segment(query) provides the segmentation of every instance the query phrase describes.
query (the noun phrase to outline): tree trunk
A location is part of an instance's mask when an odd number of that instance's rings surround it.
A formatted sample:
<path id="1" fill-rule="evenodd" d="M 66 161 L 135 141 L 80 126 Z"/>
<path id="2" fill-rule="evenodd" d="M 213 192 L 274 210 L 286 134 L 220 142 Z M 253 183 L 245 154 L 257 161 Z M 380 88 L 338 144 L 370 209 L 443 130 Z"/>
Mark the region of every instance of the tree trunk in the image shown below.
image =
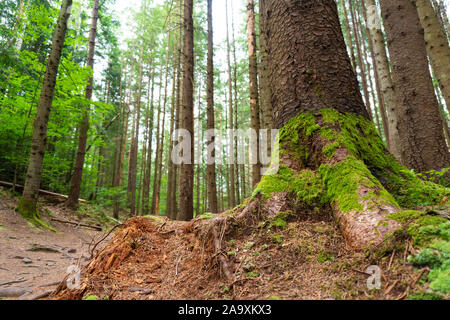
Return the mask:
<path id="1" fill-rule="evenodd" d="M 307 0 L 300 2 L 290 2 L 271 0 L 266 2 L 268 25 L 269 66 L 274 110 L 274 121 L 280 129 L 280 166 L 278 172 L 264 176 L 253 193 L 253 199 L 236 219 L 255 209 L 272 217 L 279 212 L 288 210 L 299 214 L 308 208 L 323 206 L 330 208 L 350 248 L 359 249 L 372 245 L 380 245 L 387 237 L 401 227 L 400 223 L 389 219 L 390 214 L 401 210 L 400 205 L 413 206 L 427 198 L 437 201 L 443 197 L 444 189 L 425 182 L 398 164 L 387 151 L 374 125 L 369 119 L 347 52 L 340 26 L 336 4 L 334 0 Z M 407 191 L 418 187 L 421 194 Z"/>
<path id="2" fill-rule="evenodd" d="M 233 130 L 234 128 L 233 98 L 231 68 L 230 48 L 229 29 L 228 27 L 229 23 L 228 4 L 228 0 L 225 1 L 226 9 L 226 33 L 227 55 L 227 61 L 228 83 L 228 100 L 229 122 L 229 129 Z M 236 200 L 235 198 L 236 194 L 235 185 L 236 187 L 235 178 L 235 170 L 234 147 L 234 138 L 230 141 L 229 152 L 229 156 L 232 160 L 229 165 L 230 185 L 230 202 L 233 208 L 236 204 Z"/>
<path id="3" fill-rule="evenodd" d="M 18 210 L 24 218 L 33 219 L 39 222 L 39 215 L 37 211 L 37 204 L 42 171 L 42 166 L 46 145 L 48 124 L 54 93 L 57 75 L 69 17 L 72 4 L 72 0 L 63 0 L 54 33 L 52 39 L 52 46 L 47 64 L 35 119 L 32 140 L 30 157 L 24 187 L 23 195 L 18 207 Z"/>
<path id="4" fill-rule="evenodd" d="M 267 27 L 265 17 L 268 13 L 263 13 L 265 10 L 265 4 L 266 0 L 260 0 L 259 4 L 260 10 L 260 53 L 261 57 L 260 76 L 260 97 L 262 120 L 262 129 L 272 129 L 273 125 L 273 111 L 271 101 L 272 92 L 271 92 L 269 75 L 268 68 L 268 61 L 267 38 L 266 29 Z M 270 142 L 268 145 L 270 146 Z"/>
<path id="5" fill-rule="evenodd" d="M 447 39 L 447 37 L 444 32 L 433 8 L 429 0 L 416 0 L 416 5 L 420 20 L 425 33 L 425 42 L 428 55 L 432 68 L 437 79 L 442 93 L 447 106 L 450 106 L 450 48 Z"/>
<path id="6" fill-rule="evenodd" d="M 77 155 L 74 172 L 72 178 L 69 196 L 66 202 L 66 206 L 75 209 L 78 205 L 78 199 L 80 195 L 83 170 L 85 159 L 87 139 L 88 139 L 89 121 L 90 106 L 86 106 L 83 110 L 83 116 L 81 122 Z M 89 36 L 88 67 L 90 67 L 92 71 L 92 75 L 89 80 L 85 92 L 85 97 L 89 102 L 92 98 L 93 88 L 93 73 L 94 65 L 95 45 L 97 30 L 99 4 L 99 0 L 94 0 L 94 4 L 92 12 L 91 27 Z"/>
<path id="7" fill-rule="evenodd" d="M 128 171 L 129 170 L 128 192 L 130 193 L 130 212 L 131 216 L 135 216 L 137 214 L 136 209 L 136 196 L 137 174 L 138 151 L 139 145 L 140 122 L 141 108 L 141 95 L 143 72 L 143 64 L 142 60 L 143 56 L 143 45 L 141 49 L 139 61 L 139 67 L 138 86 L 137 90 L 135 94 L 135 107 L 136 111 L 135 126 L 135 132 L 132 138 L 130 159 Z"/>
<path id="8" fill-rule="evenodd" d="M 395 2 L 384 0 L 380 0 L 381 8 L 386 28 L 386 34 L 391 60 L 393 78 L 396 86 L 398 129 L 401 145 L 401 155 L 403 162 L 408 168 L 413 169 L 417 172 L 425 172 L 431 170 L 439 170 L 449 166 L 450 159 L 443 132 L 443 126 L 429 70 L 428 62 L 423 33 L 415 6 L 410 0 L 399 0 Z"/>
<path id="9" fill-rule="evenodd" d="M 352 4 L 352 0 L 348 0 L 351 17 L 352 20 L 353 30 L 355 37 L 356 47 L 357 49 L 358 63 L 360 70 L 360 77 L 362 82 L 362 86 L 364 95 L 365 103 L 367 110 L 370 119 L 373 120 L 373 116 L 372 116 L 370 99 L 369 94 L 367 81 L 366 74 L 366 70 L 364 62 L 363 57 L 361 46 L 361 40 L 359 34 L 359 26 L 356 20 L 355 15 L 355 11 Z"/>
<path id="10" fill-rule="evenodd" d="M 181 128 L 187 130 L 190 134 L 191 146 L 190 163 L 182 163 L 180 170 L 179 208 L 177 219 L 187 221 L 193 219 L 193 191 L 194 163 L 194 136 L 193 113 L 194 55 L 193 20 L 193 0 L 185 0 L 184 7 L 184 27 L 183 66 L 183 83 L 182 98 L 181 121 Z"/>
<path id="11" fill-rule="evenodd" d="M 356 66 L 357 68 L 356 60 L 354 52 L 353 40 L 352 38 L 350 26 L 349 22 L 349 18 L 346 7 L 345 0 L 341 0 L 344 14 L 344 18 L 346 30 L 346 36 L 349 49 L 350 53 L 352 66 L 355 73 L 356 75 Z"/>
<path id="12" fill-rule="evenodd" d="M 259 139 L 260 119 L 258 81 L 258 71 L 256 49 L 255 21 L 254 4 L 254 0 L 247 0 L 247 10 L 248 20 L 247 24 L 248 36 L 249 71 L 250 89 L 250 98 L 251 120 L 251 127 L 256 133 L 256 137 L 252 138 L 251 145 L 255 147 L 252 149 L 252 187 L 256 186 L 259 182 L 261 178 L 261 168 L 259 158 Z"/>
<path id="13" fill-rule="evenodd" d="M 212 0 L 207 0 L 208 6 L 208 45 L 207 68 L 207 130 L 211 130 L 215 129 L 214 97 L 214 71 L 213 56 L 214 54 L 213 37 L 212 8 Z M 215 163 L 211 163 L 215 155 L 215 140 L 213 136 L 208 144 L 210 149 L 211 147 L 213 152 L 209 153 L 208 152 L 207 167 L 208 211 L 212 213 L 218 213 L 217 193 L 216 182 L 216 174 Z"/>

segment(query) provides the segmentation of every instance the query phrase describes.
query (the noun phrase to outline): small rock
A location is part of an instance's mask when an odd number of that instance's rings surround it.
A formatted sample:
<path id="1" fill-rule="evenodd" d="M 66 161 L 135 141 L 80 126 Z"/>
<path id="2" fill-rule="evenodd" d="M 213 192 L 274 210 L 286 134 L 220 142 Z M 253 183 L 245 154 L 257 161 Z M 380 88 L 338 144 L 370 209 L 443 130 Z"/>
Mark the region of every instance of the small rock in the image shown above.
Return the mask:
<path id="1" fill-rule="evenodd" d="M 23 257 L 22 262 L 26 264 L 31 264 L 32 262 L 32 260 L 28 258 L 24 258 Z"/>

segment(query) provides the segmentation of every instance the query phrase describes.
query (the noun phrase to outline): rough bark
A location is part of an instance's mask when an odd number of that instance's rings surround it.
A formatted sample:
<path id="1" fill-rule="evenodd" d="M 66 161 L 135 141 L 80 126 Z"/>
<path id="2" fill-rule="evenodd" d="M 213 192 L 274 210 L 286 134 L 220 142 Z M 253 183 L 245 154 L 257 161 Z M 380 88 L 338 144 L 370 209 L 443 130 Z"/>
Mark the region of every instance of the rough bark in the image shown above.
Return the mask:
<path id="1" fill-rule="evenodd" d="M 252 184 L 253 188 L 261 180 L 261 166 L 259 160 L 259 140 L 260 118 L 259 96 L 258 87 L 258 70 L 256 50 L 255 16 L 254 7 L 254 0 L 247 0 L 247 10 L 248 20 L 247 24 L 248 38 L 249 70 L 250 90 L 250 98 L 251 120 L 251 127 L 256 133 L 256 141 L 251 141 L 251 145 L 255 146 L 252 156 L 253 163 L 252 166 Z"/>
<path id="2" fill-rule="evenodd" d="M 410 201 L 416 201 L 412 195 L 402 196 L 403 188 L 423 187 L 423 196 L 431 196 L 434 189 L 400 166 L 387 151 L 373 124 L 369 120 L 347 52 L 340 27 L 336 4 L 333 0 L 286 2 L 272 0 L 266 2 L 268 14 L 269 55 L 273 105 L 276 111 L 275 121 L 279 126 L 284 124 L 280 134 L 281 166 L 279 171 L 272 176 L 265 175 L 253 194 L 253 200 L 260 193 L 264 202 L 261 208 L 271 214 L 287 210 L 299 211 L 299 200 L 307 206 L 328 203 L 339 225 L 350 248 L 361 249 L 368 245 L 379 245 L 401 225 L 389 219 L 390 214 L 401 210 L 399 203 L 405 204 Z M 324 196 L 311 197 L 315 190 L 322 190 Z"/>
<path id="3" fill-rule="evenodd" d="M 143 47 L 141 47 L 141 51 L 139 61 L 139 65 L 138 86 L 137 90 L 135 94 L 135 101 L 134 106 L 136 110 L 135 127 L 135 132 L 132 138 L 130 159 L 129 168 L 128 167 L 129 173 L 128 190 L 130 194 L 130 212 L 131 216 L 135 216 L 137 214 L 136 209 L 137 168 L 138 157 L 139 137 L 140 129 L 141 107 L 141 95 L 143 72 L 143 65 L 142 61 L 143 51 Z"/>
<path id="4" fill-rule="evenodd" d="M 57 74 L 69 18 L 72 4 L 72 0 L 63 0 L 54 33 L 52 39 L 52 45 L 47 63 L 45 74 L 35 119 L 31 147 L 31 152 L 24 187 L 23 195 L 18 207 L 18 211 L 26 218 L 38 220 L 37 204 L 42 171 L 42 166 L 46 144 L 48 123 L 53 100 Z"/>
<path id="5" fill-rule="evenodd" d="M 389 150 L 395 155 L 391 150 L 392 149 L 390 140 L 390 136 L 385 102 L 383 97 L 378 69 L 376 57 L 375 55 L 373 37 L 369 25 L 367 10 L 367 6 L 366 5 L 365 0 L 362 0 L 361 4 L 362 6 L 362 11 L 366 25 L 366 31 L 370 53 L 372 61 L 373 68 L 375 79 L 375 84 L 379 106 L 381 116 L 382 120 L 384 133 L 387 145 Z M 376 6 L 370 9 L 376 9 Z"/>
<path id="6" fill-rule="evenodd" d="M 231 59 L 231 53 L 229 31 L 229 27 L 228 0 L 225 1 L 226 9 L 225 8 L 226 16 L 226 33 L 227 55 L 227 63 L 228 85 L 228 99 L 229 125 L 229 129 L 233 130 L 234 128 L 233 98 L 232 82 Z M 229 164 L 230 186 L 230 202 L 233 208 L 236 204 L 236 192 L 235 188 L 236 184 L 235 179 L 235 175 L 234 142 L 234 138 L 229 147 L 229 156 L 234 160 Z"/>
<path id="7" fill-rule="evenodd" d="M 355 11 L 353 7 L 352 0 L 348 0 L 349 6 L 355 38 L 356 47 L 357 49 L 358 63 L 360 70 L 360 76 L 364 95 L 365 103 L 369 116 L 371 120 L 373 119 L 370 100 L 368 87 L 366 75 L 366 67 L 364 62 L 362 50 L 361 46 L 361 42 L 359 31 L 359 25 L 355 17 Z"/>
<path id="8" fill-rule="evenodd" d="M 87 140 L 88 138 L 90 106 L 86 106 L 83 110 L 83 115 L 80 126 L 78 148 L 75 166 L 70 187 L 69 197 L 66 203 L 67 207 L 76 208 L 78 205 L 78 200 L 81 190 L 82 177 L 86 151 Z M 89 46 L 87 66 L 91 68 L 92 72 L 92 75 L 89 79 L 85 92 L 85 97 L 88 101 L 92 99 L 93 87 L 93 75 L 94 65 L 95 45 L 97 32 L 97 28 L 99 4 L 99 0 L 94 0 L 94 4 L 92 12 L 91 25 L 89 36 Z"/>
<path id="9" fill-rule="evenodd" d="M 427 52 L 432 67 L 447 106 L 450 106 L 450 48 L 447 39 L 430 1 L 431 0 L 416 0 L 415 2 L 421 23 L 425 33 L 424 35 Z"/>
<path id="10" fill-rule="evenodd" d="M 208 8 L 208 45 L 207 68 L 207 129 L 210 130 L 215 129 L 214 95 L 214 73 L 213 52 L 214 48 L 213 41 L 212 7 L 212 0 L 207 0 Z M 217 213 L 218 211 L 217 193 L 215 164 L 210 160 L 208 160 L 207 169 L 208 212 Z M 208 152 L 208 157 L 215 158 L 215 150 L 214 137 L 212 137 L 208 144 L 214 147 L 210 155 Z"/>
<path id="11" fill-rule="evenodd" d="M 396 87 L 397 105 L 396 111 L 398 120 L 398 132 L 400 137 L 402 162 L 409 168 L 419 172 L 425 172 L 431 170 L 439 170 L 449 166 L 450 159 L 443 132 L 443 126 L 429 70 L 424 38 L 417 11 L 414 4 L 409 0 L 399 0 L 395 2 L 384 0 L 380 0 L 381 10 L 386 29 L 386 34 L 391 60 L 393 79 Z"/>

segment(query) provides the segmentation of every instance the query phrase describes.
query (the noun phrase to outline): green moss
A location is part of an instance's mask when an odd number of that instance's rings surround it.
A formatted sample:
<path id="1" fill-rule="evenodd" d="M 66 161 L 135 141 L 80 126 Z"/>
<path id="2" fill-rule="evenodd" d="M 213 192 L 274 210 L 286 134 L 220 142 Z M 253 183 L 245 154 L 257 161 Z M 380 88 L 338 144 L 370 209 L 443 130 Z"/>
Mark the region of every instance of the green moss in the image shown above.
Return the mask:
<path id="1" fill-rule="evenodd" d="M 374 176 L 381 181 L 386 188 L 395 198 L 400 205 L 408 208 L 412 208 L 421 205 L 427 205 L 437 203 L 446 195 L 450 194 L 449 189 L 439 185 L 423 180 L 416 174 L 401 165 L 387 152 L 386 148 L 373 123 L 364 117 L 346 113 L 341 113 L 333 109 L 322 109 L 321 113 L 324 124 L 330 125 L 330 127 L 324 126 L 321 128 L 319 134 L 329 140 L 331 144 L 325 147 L 323 151 L 326 156 L 331 158 L 338 146 L 343 146 L 354 156 L 359 159 L 372 171 Z M 340 133 L 330 128 L 339 127 Z"/>
<path id="2" fill-rule="evenodd" d="M 408 300 L 442 300 L 443 298 L 441 295 L 433 293 L 422 291 L 421 292 L 417 292 L 412 294 L 408 296 Z"/>
<path id="3" fill-rule="evenodd" d="M 274 227 L 283 229 L 286 228 L 287 224 L 287 220 L 290 215 L 292 215 L 292 212 L 290 211 L 286 211 L 288 212 L 278 212 L 269 225 L 270 228 Z"/>
<path id="4" fill-rule="evenodd" d="M 90 295 L 86 296 L 83 300 L 99 300 L 99 298 L 95 295 Z"/>
<path id="5" fill-rule="evenodd" d="M 333 261 L 335 257 L 331 254 L 323 250 L 321 250 L 318 255 L 317 260 L 320 263 L 324 263 L 328 261 Z"/>
<path id="6" fill-rule="evenodd" d="M 41 220 L 39 214 L 37 207 L 37 203 L 34 201 L 27 200 L 22 198 L 20 201 L 18 206 L 16 210 L 21 214 L 23 218 L 32 223 L 33 225 L 40 226 L 53 232 L 56 232 L 56 229 L 53 228 Z"/>
<path id="7" fill-rule="evenodd" d="M 284 239 L 284 235 L 280 234 L 276 234 L 272 235 L 270 239 L 273 243 L 277 243 L 280 244 L 282 243 Z"/>

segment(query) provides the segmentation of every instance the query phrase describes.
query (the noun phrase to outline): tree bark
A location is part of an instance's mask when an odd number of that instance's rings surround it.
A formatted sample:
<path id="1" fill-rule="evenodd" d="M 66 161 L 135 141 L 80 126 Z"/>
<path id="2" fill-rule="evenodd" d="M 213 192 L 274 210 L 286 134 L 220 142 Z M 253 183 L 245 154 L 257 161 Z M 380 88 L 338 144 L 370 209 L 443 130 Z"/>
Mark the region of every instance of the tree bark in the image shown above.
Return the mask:
<path id="1" fill-rule="evenodd" d="M 228 84 L 228 101 L 229 123 L 229 129 L 232 130 L 234 129 L 234 123 L 233 102 L 232 79 L 230 49 L 229 24 L 228 4 L 228 0 L 225 1 L 226 9 L 226 33 L 227 55 L 227 62 Z M 235 171 L 234 144 L 235 142 L 233 137 L 230 142 L 229 151 L 229 157 L 233 159 L 229 165 L 230 185 L 230 202 L 233 208 L 236 204 L 236 192 L 235 188 L 236 184 L 235 179 Z"/>
<path id="2" fill-rule="evenodd" d="M 194 167 L 194 140 L 193 107 L 194 61 L 194 48 L 193 25 L 193 0 L 185 0 L 184 7 L 184 27 L 183 66 L 183 83 L 182 98 L 181 121 L 181 128 L 187 130 L 190 134 L 191 146 L 190 159 L 189 163 L 182 163 L 180 170 L 179 208 L 177 219 L 187 221 L 193 219 L 193 189 Z"/>
<path id="3" fill-rule="evenodd" d="M 214 54 L 213 35 L 212 10 L 212 0 L 207 0 L 208 9 L 208 45 L 207 68 L 207 130 L 211 130 L 215 129 L 214 95 L 214 67 L 213 58 Z M 210 157 L 207 161 L 207 177 L 208 207 L 208 211 L 212 213 L 218 213 L 217 191 L 216 182 L 216 171 L 215 163 L 211 163 L 213 158 L 215 158 L 215 139 L 213 136 L 208 143 L 209 147 L 213 149 L 211 153 L 208 153 L 208 157 Z"/>
<path id="4" fill-rule="evenodd" d="M 82 177 L 86 151 L 87 140 L 88 138 L 90 106 L 86 106 L 83 110 L 83 115 L 80 126 L 77 156 L 68 199 L 65 206 L 75 209 L 78 205 L 78 200 L 81 190 Z M 97 32 L 97 28 L 99 4 L 99 0 L 94 0 L 94 4 L 92 12 L 91 27 L 89 36 L 88 67 L 90 67 L 92 71 L 92 75 L 89 79 L 85 92 L 85 97 L 89 102 L 92 98 L 93 88 L 93 75 L 94 65 L 95 45 Z"/>
<path id="5" fill-rule="evenodd" d="M 46 146 L 48 122 L 54 96 L 54 92 L 60 59 L 66 33 L 68 20 L 71 12 L 72 0 L 63 0 L 54 33 L 52 39 L 52 45 L 47 64 L 35 119 L 31 147 L 31 151 L 22 198 L 18 206 L 18 210 L 24 218 L 39 220 L 39 216 L 37 210 L 37 204 L 42 171 L 42 165 Z"/>
<path id="6" fill-rule="evenodd" d="M 391 60 L 393 79 L 396 86 L 398 129 L 401 146 L 401 155 L 403 162 L 408 168 L 413 169 L 417 172 L 425 172 L 431 170 L 439 170 L 449 166 L 450 159 L 443 132 L 443 125 L 429 70 L 428 62 L 423 32 L 415 5 L 409 0 L 399 0 L 395 2 L 384 0 L 380 0 L 381 10 L 385 22 L 386 34 Z"/>
<path id="7" fill-rule="evenodd" d="M 447 106 L 450 106 L 450 48 L 447 39 L 430 1 L 431 0 L 416 0 L 415 2 L 421 23 L 425 33 L 424 35 L 426 47 L 431 66 L 438 81 L 442 93 Z"/>
<path id="8" fill-rule="evenodd" d="M 259 159 L 259 141 L 260 119 L 259 94 L 258 89 L 258 70 L 256 50 L 255 18 L 254 5 L 254 0 L 247 0 L 247 10 L 248 20 L 247 24 L 248 38 L 249 70 L 250 90 L 250 98 L 251 120 L 251 127 L 256 133 L 256 139 L 250 143 L 254 148 L 252 154 L 252 187 L 256 186 L 259 182 L 261 178 L 261 167 Z"/>

